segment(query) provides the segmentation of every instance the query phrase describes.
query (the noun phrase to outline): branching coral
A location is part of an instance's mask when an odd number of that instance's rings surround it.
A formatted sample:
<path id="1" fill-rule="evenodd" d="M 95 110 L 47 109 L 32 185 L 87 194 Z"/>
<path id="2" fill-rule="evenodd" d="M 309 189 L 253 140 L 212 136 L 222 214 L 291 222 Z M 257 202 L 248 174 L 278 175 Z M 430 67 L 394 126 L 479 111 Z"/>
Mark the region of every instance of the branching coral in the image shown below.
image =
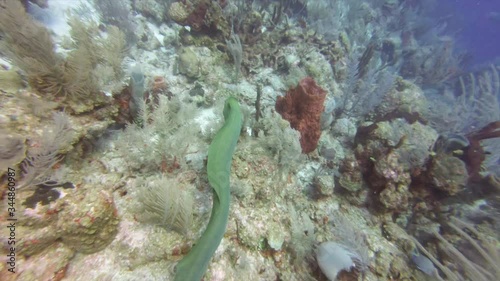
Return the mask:
<path id="1" fill-rule="evenodd" d="M 450 258 L 450 263 L 443 264 L 428 251 L 413 237 L 413 241 L 420 251 L 426 255 L 446 276 L 448 280 L 464 280 L 465 276 L 473 280 L 493 280 L 500 275 L 500 271 L 498 266 L 500 259 L 497 243 L 494 239 L 477 230 L 474 226 L 467 222 L 455 217 L 451 217 L 447 224 L 455 232 L 459 234 L 459 239 L 452 242 L 448 235 L 442 234 L 436 230 L 432 230 L 432 235 L 436 237 L 439 242 L 439 248 Z M 467 248 L 463 249 L 457 245 L 460 242 L 467 244 Z M 470 254 L 472 250 L 480 254 Z M 441 277 L 436 276 L 441 280 Z"/>
<path id="2" fill-rule="evenodd" d="M 498 66 L 492 65 L 479 73 L 472 73 L 459 77 L 453 87 L 446 89 L 438 95 L 426 94 L 434 102 L 430 104 L 430 110 L 425 112 L 425 116 L 439 133 L 469 133 L 487 125 L 490 122 L 500 120 L 500 76 L 498 72 Z"/>
<path id="3" fill-rule="evenodd" d="M 47 29 L 33 21 L 31 17 L 24 11 L 24 8 L 19 1 L 4 1 L 0 1 L 0 28 L 3 38 L 0 42 L 0 49 L 6 53 L 18 67 L 25 71 L 28 80 L 31 86 L 40 93 L 55 96 L 62 94 L 64 83 L 59 79 L 64 74 L 61 67 L 63 60 L 54 51 L 54 44 Z"/>
<path id="4" fill-rule="evenodd" d="M 233 58 L 233 59 L 235 66 L 235 79 L 236 81 L 239 77 L 241 66 L 241 64 L 243 53 L 242 45 L 239 37 L 238 34 L 232 33 L 229 39 L 230 40 L 226 40 L 227 47 Z"/>
<path id="5" fill-rule="evenodd" d="M 72 127 L 67 116 L 62 113 L 55 113 L 53 118 L 54 120 L 54 125 L 44 131 L 40 139 L 36 140 L 28 151 L 26 158 L 21 164 L 23 172 L 23 179 L 17 189 L 21 189 L 35 186 L 39 184 L 46 184 L 55 182 L 52 173 L 52 167 L 59 162 L 63 158 L 60 155 L 60 149 L 69 144 L 73 136 Z"/>
<path id="6" fill-rule="evenodd" d="M 481 141 L 494 138 L 500 138 L 500 121 L 490 123 L 486 126 L 475 132 L 470 133 L 466 136 L 469 141 L 469 146 L 464 149 L 464 153 L 463 158 L 467 165 L 467 169 L 471 180 L 477 181 L 483 177 L 480 174 L 482 168 L 481 166 L 486 157 L 485 152 L 481 144 Z"/>
<path id="7" fill-rule="evenodd" d="M 140 199 L 145 208 L 146 214 L 160 224 L 172 229 L 182 234 L 188 234 L 192 219 L 192 213 L 194 200 L 192 194 L 178 186 L 179 184 L 174 181 L 162 176 L 162 177 L 156 180 L 149 181 L 141 187 L 140 195 Z"/>
<path id="8" fill-rule="evenodd" d="M 0 31 L 4 39 L 0 43 L 0 49 L 5 52 L 16 65 L 23 70 L 31 87 L 39 94 L 49 99 L 62 100 L 75 112 L 79 113 L 87 111 L 96 105 L 104 103 L 105 99 L 100 91 L 110 89 L 122 77 L 121 62 L 124 56 L 125 40 L 123 33 L 115 27 L 110 27 L 106 38 L 100 37 L 96 23 L 85 24 L 73 17 L 69 21 L 71 28 L 72 48 L 65 60 L 54 52 L 55 47 L 48 30 L 34 21 L 24 10 L 23 6 L 17 1 L 1 1 L 0 6 Z"/>

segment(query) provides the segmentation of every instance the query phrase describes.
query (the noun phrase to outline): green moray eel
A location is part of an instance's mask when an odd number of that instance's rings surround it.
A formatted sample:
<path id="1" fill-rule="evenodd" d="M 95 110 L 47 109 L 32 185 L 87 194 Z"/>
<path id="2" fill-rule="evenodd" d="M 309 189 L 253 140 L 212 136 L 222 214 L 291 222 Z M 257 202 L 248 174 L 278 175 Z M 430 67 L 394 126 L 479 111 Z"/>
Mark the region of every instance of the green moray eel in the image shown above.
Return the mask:
<path id="1" fill-rule="evenodd" d="M 238 101 L 234 97 L 229 97 L 225 102 L 223 113 L 225 121 L 224 125 L 217 133 L 211 143 L 208 150 L 207 172 L 209 183 L 213 189 L 213 205 L 210 220 L 205 231 L 190 251 L 176 266 L 176 270 L 175 281 L 199 281 L 205 273 L 212 257 L 220 243 L 225 233 L 229 215 L 230 187 L 229 181 L 232 158 L 240 133 L 242 126 L 242 115 Z"/>

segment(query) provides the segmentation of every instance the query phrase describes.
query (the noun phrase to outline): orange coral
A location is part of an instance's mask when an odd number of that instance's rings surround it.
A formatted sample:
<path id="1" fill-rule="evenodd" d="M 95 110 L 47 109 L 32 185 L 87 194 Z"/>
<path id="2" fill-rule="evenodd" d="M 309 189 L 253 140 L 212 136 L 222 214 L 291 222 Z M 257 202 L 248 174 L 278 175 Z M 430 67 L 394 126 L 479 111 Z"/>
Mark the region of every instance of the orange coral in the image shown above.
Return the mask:
<path id="1" fill-rule="evenodd" d="M 167 90 L 168 88 L 167 84 L 164 77 L 162 76 L 154 76 L 152 81 L 150 85 L 150 90 L 146 93 L 145 97 L 146 103 L 149 103 L 158 104 L 158 96 L 161 95 L 166 95 L 169 99 L 170 100 L 172 98 L 173 94 Z"/>
<path id="2" fill-rule="evenodd" d="M 290 122 L 291 127 L 299 131 L 301 135 L 300 141 L 303 153 L 309 153 L 315 150 L 321 134 L 320 118 L 322 113 L 324 110 L 324 102 L 326 95 L 326 91 L 319 87 L 311 77 L 306 77 L 300 81 L 298 87 L 290 89 L 284 97 L 278 97 L 275 105 L 276 111 L 282 115 L 282 117 Z"/>
<path id="3" fill-rule="evenodd" d="M 152 91 L 154 93 L 161 93 L 165 91 L 166 91 L 167 87 L 164 77 L 160 76 L 154 76 L 153 80 Z"/>

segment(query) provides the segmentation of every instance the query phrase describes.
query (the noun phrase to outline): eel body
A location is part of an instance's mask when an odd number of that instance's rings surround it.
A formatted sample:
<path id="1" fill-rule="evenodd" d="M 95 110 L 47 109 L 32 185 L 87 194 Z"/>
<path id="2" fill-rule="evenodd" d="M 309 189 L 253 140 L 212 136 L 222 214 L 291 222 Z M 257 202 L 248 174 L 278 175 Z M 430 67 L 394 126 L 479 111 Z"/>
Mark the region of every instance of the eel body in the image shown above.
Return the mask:
<path id="1" fill-rule="evenodd" d="M 225 102 L 224 110 L 223 111 L 225 122 L 223 126 L 217 133 L 211 143 L 208 150 L 207 171 L 209 183 L 213 189 L 213 205 L 210 219 L 206 229 L 187 255 L 177 264 L 176 269 L 175 281 L 197 281 L 201 280 L 207 269 L 210 261 L 221 241 L 225 233 L 228 220 L 230 196 L 229 184 L 230 170 L 233 154 L 241 131 L 243 119 L 238 101 L 234 97 L 229 97 Z"/>

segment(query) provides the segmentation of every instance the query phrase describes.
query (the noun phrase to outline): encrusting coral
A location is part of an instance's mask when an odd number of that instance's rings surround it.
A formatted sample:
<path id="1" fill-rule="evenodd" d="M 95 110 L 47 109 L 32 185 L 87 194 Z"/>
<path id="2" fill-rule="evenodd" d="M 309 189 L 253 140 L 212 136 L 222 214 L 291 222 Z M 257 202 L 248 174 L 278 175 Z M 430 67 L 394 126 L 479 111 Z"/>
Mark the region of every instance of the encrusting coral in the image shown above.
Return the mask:
<path id="1" fill-rule="evenodd" d="M 290 122 L 291 127 L 299 131 L 301 135 L 300 141 L 303 153 L 310 153 L 316 149 L 321 133 L 321 126 L 320 121 L 321 115 L 324 110 L 324 102 L 327 92 L 317 85 L 313 78 L 307 77 L 300 81 L 297 87 L 290 89 L 284 97 L 278 97 L 275 105 L 276 111 L 282 115 L 282 117 Z"/>
<path id="2" fill-rule="evenodd" d="M 225 4 L 218 1 L 196 0 L 194 1 L 183 1 L 173 2 L 168 10 L 168 14 L 171 19 L 177 23 L 184 26 L 188 26 L 197 32 L 214 35 L 219 32 L 228 35 L 229 33 L 229 25 L 223 16 L 222 10 Z"/>
<path id="3" fill-rule="evenodd" d="M 35 208 L 23 207 L 21 216 L 23 223 L 19 225 L 19 230 L 23 235 L 16 245 L 22 255 L 32 256 L 41 252 L 55 243 L 61 242 L 67 247 L 79 252 L 88 254 L 97 252 L 103 249 L 113 241 L 118 229 L 119 218 L 113 197 L 109 191 L 93 189 L 89 186 L 81 186 L 80 189 L 66 189 L 64 195 L 47 205 L 38 202 Z M 30 194 L 26 193 L 20 197 L 24 200 Z"/>

